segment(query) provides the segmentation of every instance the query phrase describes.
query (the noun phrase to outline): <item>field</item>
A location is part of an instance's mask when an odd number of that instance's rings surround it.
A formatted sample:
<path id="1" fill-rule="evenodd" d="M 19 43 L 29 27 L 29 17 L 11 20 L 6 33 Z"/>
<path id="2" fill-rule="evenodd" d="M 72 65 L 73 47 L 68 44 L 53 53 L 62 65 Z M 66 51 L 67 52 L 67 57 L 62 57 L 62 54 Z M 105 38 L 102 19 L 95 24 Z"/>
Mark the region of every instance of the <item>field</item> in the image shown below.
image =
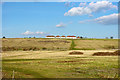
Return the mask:
<path id="1" fill-rule="evenodd" d="M 102 40 L 98 39 L 98 40 L 93 39 L 82 40 L 78 40 L 52 39 L 3 39 L 3 44 L 4 50 L 2 53 L 2 60 L 3 58 L 2 64 L 3 74 L 3 78 L 12 78 L 14 73 L 14 77 L 17 78 L 117 78 L 118 76 L 118 56 L 92 56 L 93 53 L 98 52 L 112 52 L 116 51 L 117 47 L 117 40 L 109 40 L 111 39 L 106 40 Z M 68 53 L 73 51 L 79 51 L 85 53 L 82 55 L 71 55 Z M 108 46 L 115 46 L 106 48 L 105 46 L 107 45 Z M 38 49 L 33 49 L 35 47 Z M 26 49 L 26 50 L 23 49 L 27 48 Z M 96 44 L 93 43 L 95 42 Z M 95 49 L 90 49 L 93 48 Z M 86 44 L 86 48 L 85 46 Z M 14 46 L 14 50 L 13 48 Z M 31 48 L 32 46 L 32 50 Z"/>
<path id="2" fill-rule="evenodd" d="M 2 44 L 3 42 L 3 50 L 13 50 L 11 51 L 16 50 L 25 50 L 23 51 L 30 50 L 68 50 L 68 49 L 70 46 L 70 41 L 66 40 L 51 39 L 3 39 Z"/>
<path id="3" fill-rule="evenodd" d="M 58 50 L 62 51 L 71 49 L 74 50 L 98 50 L 103 49 L 101 50 L 112 49 L 118 49 L 118 40 L 116 39 L 84 39 L 86 40 L 82 39 L 75 40 L 63 39 L 39 39 L 41 38 L 36 39 L 32 38 L 34 39 L 25 39 L 17 38 L 19 39 L 11 38 L 9 39 L 3 39 L 2 42 L 3 51 L 9 51 L 18 50 L 16 51 L 20 50 L 27 51 L 32 50 L 36 51 L 37 50 Z"/>
<path id="4" fill-rule="evenodd" d="M 98 49 L 117 49 L 118 47 L 118 41 L 116 40 L 76 40 L 74 41 L 76 45 L 75 49 L 76 48 L 81 49 L 91 49 L 89 50 L 93 49 L 91 50 Z"/>

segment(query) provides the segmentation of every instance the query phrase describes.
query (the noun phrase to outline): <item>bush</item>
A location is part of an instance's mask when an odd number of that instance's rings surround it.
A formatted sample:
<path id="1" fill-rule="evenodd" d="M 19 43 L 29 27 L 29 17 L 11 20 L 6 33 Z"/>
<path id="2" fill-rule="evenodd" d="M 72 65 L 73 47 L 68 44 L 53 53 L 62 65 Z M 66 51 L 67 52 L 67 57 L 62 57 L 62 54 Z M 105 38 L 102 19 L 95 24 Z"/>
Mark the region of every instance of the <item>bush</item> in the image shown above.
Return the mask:
<path id="1" fill-rule="evenodd" d="M 4 35 L 3 38 L 6 38 Z"/>
<path id="2" fill-rule="evenodd" d="M 68 53 L 71 55 L 80 55 L 84 53 L 82 52 L 73 51 L 73 52 Z"/>
<path id="3" fill-rule="evenodd" d="M 120 55 L 120 50 L 118 50 L 114 52 L 114 55 Z"/>
<path id="4" fill-rule="evenodd" d="M 37 50 L 41 50 L 39 48 L 35 47 L 2 47 L 2 50 L 5 51 L 16 51 L 21 50 L 26 51 L 35 50 L 33 51 Z"/>
<path id="5" fill-rule="evenodd" d="M 42 50 L 46 50 L 48 48 L 44 47 L 43 46 Z"/>
<path id="6" fill-rule="evenodd" d="M 94 56 L 115 56 L 120 55 L 119 51 L 118 50 L 114 52 L 97 52 L 92 55 Z"/>
<path id="7" fill-rule="evenodd" d="M 28 51 L 28 49 L 27 48 L 23 48 L 23 51 Z"/>
<path id="8" fill-rule="evenodd" d="M 34 46 L 33 51 L 36 51 L 40 49 L 36 47 L 35 47 Z"/>

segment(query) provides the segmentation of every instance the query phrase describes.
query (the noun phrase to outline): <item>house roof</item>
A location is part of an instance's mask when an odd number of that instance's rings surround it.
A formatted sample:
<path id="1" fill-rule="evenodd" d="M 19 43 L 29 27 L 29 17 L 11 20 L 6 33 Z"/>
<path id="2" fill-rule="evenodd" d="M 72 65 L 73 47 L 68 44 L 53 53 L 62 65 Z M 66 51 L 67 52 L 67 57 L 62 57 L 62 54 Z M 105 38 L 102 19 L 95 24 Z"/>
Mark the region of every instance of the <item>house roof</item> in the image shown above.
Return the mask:
<path id="1" fill-rule="evenodd" d="M 55 36 L 51 35 L 49 35 L 45 37 L 60 37 L 59 35 Z M 75 37 L 77 36 L 67 36 L 68 37 Z M 67 37 L 65 36 L 61 36 L 62 37 Z M 80 38 L 81 37 L 79 37 L 79 38 Z M 78 38 L 78 37 L 77 37 L 77 38 Z"/>
<path id="2" fill-rule="evenodd" d="M 60 36 L 63 37 L 67 37 L 65 36 Z"/>
<path id="3" fill-rule="evenodd" d="M 75 36 L 66 36 L 69 37 L 77 37 Z"/>
<path id="4" fill-rule="evenodd" d="M 52 35 L 48 35 L 50 36 L 45 36 L 48 37 L 56 37 Z"/>
<path id="5" fill-rule="evenodd" d="M 56 37 L 60 37 L 58 34 Z"/>

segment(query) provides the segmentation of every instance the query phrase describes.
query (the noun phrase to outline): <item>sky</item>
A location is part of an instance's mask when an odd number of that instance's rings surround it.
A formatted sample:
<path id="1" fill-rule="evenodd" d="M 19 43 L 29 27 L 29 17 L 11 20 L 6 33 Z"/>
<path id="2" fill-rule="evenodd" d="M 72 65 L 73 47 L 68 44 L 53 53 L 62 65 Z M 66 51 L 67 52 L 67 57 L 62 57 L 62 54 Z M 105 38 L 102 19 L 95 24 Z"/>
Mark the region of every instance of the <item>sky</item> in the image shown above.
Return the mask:
<path id="1" fill-rule="evenodd" d="M 118 3 L 116 2 L 103 1 L 99 1 L 97 2 L 6 2 L 2 3 L 2 35 L 9 38 L 14 38 L 33 37 L 44 37 L 48 35 L 58 35 L 62 36 L 63 35 L 67 36 L 70 35 L 81 36 L 91 38 L 102 38 L 109 37 L 113 36 L 114 38 L 118 38 L 118 21 L 117 23 L 118 17 Z"/>

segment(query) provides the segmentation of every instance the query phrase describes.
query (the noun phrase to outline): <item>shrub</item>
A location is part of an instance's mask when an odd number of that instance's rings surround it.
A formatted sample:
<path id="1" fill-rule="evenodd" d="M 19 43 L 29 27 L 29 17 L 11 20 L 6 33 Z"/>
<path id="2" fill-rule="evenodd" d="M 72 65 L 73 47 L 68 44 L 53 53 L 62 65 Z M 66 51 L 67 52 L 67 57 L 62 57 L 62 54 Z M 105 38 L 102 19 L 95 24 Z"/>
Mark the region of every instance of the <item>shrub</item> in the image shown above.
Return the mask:
<path id="1" fill-rule="evenodd" d="M 6 38 L 4 35 L 3 38 Z"/>
<path id="2" fill-rule="evenodd" d="M 114 52 L 97 52 L 92 55 L 94 56 L 115 56 L 120 55 L 119 51 L 118 50 Z"/>
<path id="3" fill-rule="evenodd" d="M 82 52 L 74 51 L 69 53 L 71 55 L 80 55 L 84 53 Z"/>
<path id="4" fill-rule="evenodd" d="M 27 51 L 27 49 L 25 48 L 23 48 L 23 51 Z"/>
<path id="5" fill-rule="evenodd" d="M 33 49 L 34 51 L 41 50 L 39 48 L 35 47 Z"/>
<path id="6" fill-rule="evenodd" d="M 48 48 L 44 47 L 43 46 L 42 50 L 46 50 Z"/>

